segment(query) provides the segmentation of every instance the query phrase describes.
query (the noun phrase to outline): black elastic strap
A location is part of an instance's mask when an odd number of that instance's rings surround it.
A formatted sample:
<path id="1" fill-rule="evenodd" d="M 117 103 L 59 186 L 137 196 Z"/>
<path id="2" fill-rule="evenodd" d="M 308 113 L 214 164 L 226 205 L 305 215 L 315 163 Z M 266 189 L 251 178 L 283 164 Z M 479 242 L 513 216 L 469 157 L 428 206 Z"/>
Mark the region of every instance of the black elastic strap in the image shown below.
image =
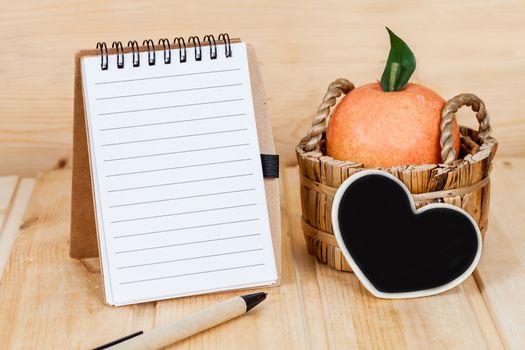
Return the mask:
<path id="1" fill-rule="evenodd" d="M 263 175 L 266 178 L 279 178 L 279 155 L 269 154 L 261 154 L 261 161 L 262 165 Z"/>

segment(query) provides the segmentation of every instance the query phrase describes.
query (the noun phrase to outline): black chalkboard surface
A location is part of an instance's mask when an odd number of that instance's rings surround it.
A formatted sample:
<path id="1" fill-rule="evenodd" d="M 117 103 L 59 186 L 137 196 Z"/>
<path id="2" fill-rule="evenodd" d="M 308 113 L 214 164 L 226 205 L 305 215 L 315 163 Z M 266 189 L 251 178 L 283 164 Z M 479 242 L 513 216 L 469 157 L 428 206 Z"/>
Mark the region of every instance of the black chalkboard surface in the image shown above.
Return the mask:
<path id="1" fill-rule="evenodd" d="M 340 247 L 349 263 L 359 279 L 372 294 L 386 298 L 399 298 L 425 296 L 442 292 L 456 286 L 470 275 L 478 262 L 481 251 L 481 237 L 477 224 L 465 211 L 448 204 L 430 204 L 416 211 L 414 203 L 405 185 L 391 174 L 376 170 L 366 170 L 353 175 L 342 184 L 336 194 L 332 211 L 333 228 Z"/>

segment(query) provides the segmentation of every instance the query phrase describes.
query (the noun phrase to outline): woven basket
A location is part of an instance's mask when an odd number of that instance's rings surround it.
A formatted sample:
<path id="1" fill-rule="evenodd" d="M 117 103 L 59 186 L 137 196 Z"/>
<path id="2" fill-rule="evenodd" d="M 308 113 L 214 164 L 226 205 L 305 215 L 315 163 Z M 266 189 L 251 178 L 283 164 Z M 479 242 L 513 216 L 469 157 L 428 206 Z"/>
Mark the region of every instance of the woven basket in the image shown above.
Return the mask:
<path id="1" fill-rule="evenodd" d="M 491 170 L 491 163 L 497 148 L 497 141 L 490 136 L 491 130 L 487 113 L 483 102 L 474 94 L 461 94 L 446 102 L 442 112 L 441 130 L 442 164 L 411 165 L 382 168 L 398 178 L 408 187 L 418 208 L 431 203 L 448 203 L 464 209 L 475 219 L 478 224 L 483 237 L 487 231 L 490 191 L 489 174 Z M 302 224 L 309 254 L 315 254 L 318 260 L 338 270 L 351 271 L 338 246 L 332 230 L 331 213 L 333 198 L 337 189 L 346 178 L 359 171 L 365 169 L 362 164 L 349 161 L 339 161 L 325 155 L 325 133 L 329 118 L 331 108 L 335 106 L 337 98 L 351 91 L 355 87 L 347 79 L 339 79 L 330 84 L 307 135 L 296 148 L 301 180 Z M 453 146 L 452 129 L 455 113 L 463 106 L 470 106 L 475 113 L 480 126 L 477 131 L 461 126 L 461 151 L 457 160 Z"/>

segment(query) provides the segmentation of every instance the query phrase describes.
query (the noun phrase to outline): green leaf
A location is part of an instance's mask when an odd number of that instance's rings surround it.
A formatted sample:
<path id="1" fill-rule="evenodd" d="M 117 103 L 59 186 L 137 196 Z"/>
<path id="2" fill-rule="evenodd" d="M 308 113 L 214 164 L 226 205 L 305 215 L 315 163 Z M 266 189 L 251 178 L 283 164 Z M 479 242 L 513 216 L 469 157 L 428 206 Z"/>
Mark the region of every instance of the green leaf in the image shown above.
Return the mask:
<path id="1" fill-rule="evenodd" d="M 401 91 L 408 82 L 416 67 L 416 60 L 414 55 L 406 43 L 395 34 L 387 27 L 386 28 L 389 34 L 391 47 L 385 69 L 381 78 L 381 87 L 384 92 Z"/>

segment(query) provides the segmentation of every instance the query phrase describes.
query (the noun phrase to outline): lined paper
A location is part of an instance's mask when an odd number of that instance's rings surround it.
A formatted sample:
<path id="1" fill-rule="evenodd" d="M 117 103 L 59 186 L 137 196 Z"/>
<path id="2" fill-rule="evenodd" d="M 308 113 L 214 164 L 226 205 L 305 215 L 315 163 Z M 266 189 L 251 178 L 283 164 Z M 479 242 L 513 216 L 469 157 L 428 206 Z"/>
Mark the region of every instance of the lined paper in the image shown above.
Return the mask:
<path id="1" fill-rule="evenodd" d="M 259 151 L 245 43 L 232 44 L 232 58 L 219 51 L 216 59 L 210 59 L 207 47 L 203 47 L 202 61 L 195 61 L 193 48 L 187 50 L 188 62 L 178 63 L 179 51 L 171 50 L 172 63 L 164 64 L 163 51 L 156 51 L 156 64 L 149 67 L 147 53 L 140 53 L 140 67 L 132 67 L 132 54 L 124 55 L 125 68 L 117 69 L 117 55 L 108 56 L 109 70 L 100 70 L 100 56 L 82 58 L 82 75 L 97 223 L 106 299 L 109 304 L 121 305 L 216 291 L 271 284 L 277 280 Z"/>

